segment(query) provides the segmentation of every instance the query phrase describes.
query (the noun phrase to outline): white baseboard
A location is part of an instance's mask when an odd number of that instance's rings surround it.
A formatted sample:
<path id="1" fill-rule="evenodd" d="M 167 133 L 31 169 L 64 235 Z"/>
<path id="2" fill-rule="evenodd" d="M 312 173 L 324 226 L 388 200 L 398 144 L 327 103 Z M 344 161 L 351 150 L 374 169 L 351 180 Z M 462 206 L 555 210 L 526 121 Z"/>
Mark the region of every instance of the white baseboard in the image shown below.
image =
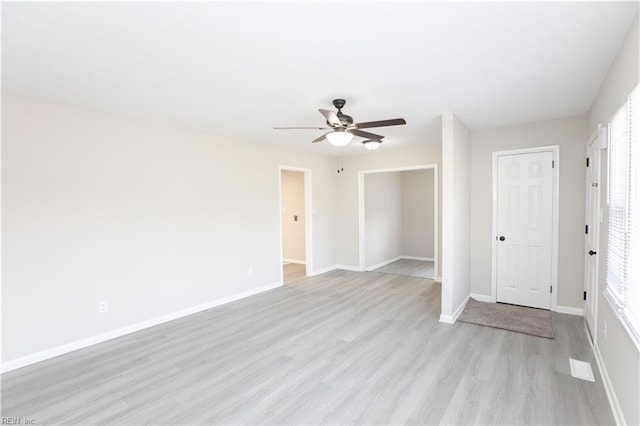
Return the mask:
<path id="1" fill-rule="evenodd" d="M 215 300 L 199 305 L 165 315 L 86 338 L 52 348 L 2 363 L 1 369 L 3 373 L 23 367 L 61 355 L 132 333 L 167 322 L 215 307 L 283 286 L 283 282 L 276 282 L 227 297 Z"/>
<path id="2" fill-rule="evenodd" d="M 579 308 L 563 306 L 558 305 L 553 311 L 560 313 L 574 315 L 579 316 L 583 316 L 584 314 L 583 308 Z"/>
<path id="3" fill-rule="evenodd" d="M 465 307 L 468 301 L 470 296 L 467 296 L 463 301 L 456 309 L 452 315 L 445 315 L 441 314 L 439 321 L 445 323 L 450 324 L 454 324 L 459 316 L 461 314 Z"/>
<path id="4" fill-rule="evenodd" d="M 492 303 L 493 301 L 490 295 L 485 295 L 473 293 L 472 294 L 471 292 L 470 297 L 480 302 L 485 302 Z"/>
<path id="5" fill-rule="evenodd" d="M 429 261 L 434 261 L 434 258 L 429 257 L 425 257 L 413 256 L 402 255 L 401 258 L 404 259 L 410 260 Z"/>
<path id="6" fill-rule="evenodd" d="M 403 259 L 403 257 L 402 256 L 399 256 L 392 258 L 376 264 L 366 268 L 365 270 L 368 271 L 372 271 L 381 267 L 385 266 L 389 264 L 397 261 Z"/>
<path id="7" fill-rule="evenodd" d="M 437 277 L 433 280 L 436 282 L 442 283 L 442 279 L 441 277 Z"/>
<path id="8" fill-rule="evenodd" d="M 626 421 L 613 387 L 597 344 L 594 345 L 594 351 L 596 362 L 602 378 L 604 386 L 616 425 L 627 425 Z"/>
<path id="9" fill-rule="evenodd" d="M 340 264 L 335 266 L 336 269 L 351 271 L 357 272 L 361 272 L 361 270 L 358 266 L 348 265 L 340 265 Z"/>
<path id="10" fill-rule="evenodd" d="M 312 272 L 309 276 L 311 277 L 323 274 L 337 269 L 350 271 L 361 272 L 361 270 L 358 266 L 335 264 L 337 265 L 332 265 L 324 268 L 318 269 Z"/>
<path id="11" fill-rule="evenodd" d="M 441 314 L 439 319 L 439 323 L 440 322 L 448 324 L 454 324 L 455 322 L 455 321 L 451 315 L 447 315 Z"/>
<path id="12" fill-rule="evenodd" d="M 289 263 L 298 264 L 306 265 L 306 261 L 302 260 L 288 259 L 283 258 L 283 262 Z"/>
<path id="13" fill-rule="evenodd" d="M 308 276 L 312 277 L 315 276 L 332 271 L 336 269 L 337 265 L 333 265 L 323 268 L 317 269 L 311 272 Z"/>

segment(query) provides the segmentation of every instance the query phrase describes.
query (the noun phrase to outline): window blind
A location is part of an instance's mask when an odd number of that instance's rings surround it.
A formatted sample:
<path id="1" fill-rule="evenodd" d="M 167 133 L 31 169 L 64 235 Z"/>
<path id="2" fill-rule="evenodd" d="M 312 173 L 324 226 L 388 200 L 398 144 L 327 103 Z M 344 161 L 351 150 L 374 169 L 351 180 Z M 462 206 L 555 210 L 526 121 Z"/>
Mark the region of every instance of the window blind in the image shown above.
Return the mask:
<path id="1" fill-rule="evenodd" d="M 640 90 L 639 85 L 632 93 L 625 104 L 615 115 L 608 126 L 609 146 L 608 153 L 609 157 L 608 206 L 609 213 L 607 259 L 607 279 L 606 294 L 621 320 L 637 343 L 640 342 Z"/>
<path id="2" fill-rule="evenodd" d="M 607 288 L 619 308 L 623 305 L 626 298 L 627 256 L 627 216 L 628 166 L 627 110 L 626 103 L 616 114 L 609 124 L 608 129 L 609 148 L 608 206 L 609 215 L 608 226 L 607 280 Z"/>
<path id="3" fill-rule="evenodd" d="M 637 337 L 640 337 L 640 85 L 631 94 L 627 105 L 628 109 L 629 149 L 629 183 L 628 194 L 629 198 L 627 222 L 628 236 L 628 261 L 626 295 L 624 314 Z"/>

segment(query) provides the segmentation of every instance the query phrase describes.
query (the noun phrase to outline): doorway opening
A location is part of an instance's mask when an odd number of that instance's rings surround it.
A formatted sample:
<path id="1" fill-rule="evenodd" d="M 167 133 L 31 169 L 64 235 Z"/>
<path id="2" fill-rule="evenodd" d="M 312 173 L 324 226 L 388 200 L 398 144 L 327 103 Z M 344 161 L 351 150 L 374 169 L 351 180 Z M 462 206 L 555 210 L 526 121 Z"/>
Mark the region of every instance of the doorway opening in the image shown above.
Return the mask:
<path id="1" fill-rule="evenodd" d="M 311 231 L 312 227 L 311 202 L 311 170 L 297 167 L 279 166 L 280 229 L 281 279 L 284 285 L 291 285 L 296 283 L 306 276 L 310 276 L 312 269 L 312 256 Z"/>
<path id="2" fill-rule="evenodd" d="M 438 258 L 439 254 L 438 173 L 437 164 L 409 167 L 364 171 L 358 172 L 359 226 L 359 270 L 370 271 L 437 280 L 439 272 Z"/>

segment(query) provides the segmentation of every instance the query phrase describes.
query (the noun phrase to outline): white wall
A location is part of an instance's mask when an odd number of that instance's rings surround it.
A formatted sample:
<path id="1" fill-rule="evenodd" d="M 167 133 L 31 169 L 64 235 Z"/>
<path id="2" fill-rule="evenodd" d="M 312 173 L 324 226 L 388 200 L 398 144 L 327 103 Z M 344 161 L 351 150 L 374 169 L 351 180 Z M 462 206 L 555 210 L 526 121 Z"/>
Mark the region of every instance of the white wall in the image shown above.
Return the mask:
<path id="1" fill-rule="evenodd" d="M 272 145 L 251 144 L 234 140 L 225 140 L 191 130 L 10 97 L 2 97 L 3 232 L 2 237 L 2 358 L 5 362 L 240 293 L 279 283 L 281 275 L 279 231 L 279 164 L 312 168 L 314 220 L 313 241 L 313 265 L 319 269 L 335 265 L 336 179 L 334 159 Z M 98 300 L 108 300 L 110 312 L 98 314 Z M 254 275 L 247 276 L 250 265 Z"/>
<path id="2" fill-rule="evenodd" d="M 473 255 L 471 259 L 472 293 L 490 296 L 491 292 L 491 244 L 495 236 L 491 235 L 492 211 L 492 153 L 496 151 L 554 145 L 559 145 L 559 184 L 560 188 L 559 231 L 558 305 L 576 308 L 582 308 L 585 204 L 585 155 L 584 144 L 587 137 L 585 116 L 574 117 L 499 128 L 472 131 L 471 158 L 471 249 Z"/>
<path id="3" fill-rule="evenodd" d="M 606 284 L 606 256 L 599 256 L 600 272 L 598 300 L 598 320 L 596 342 L 596 352 L 600 357 L 610 383 L 610 388 L 620 406 L 620 412 L 628 424 L 633 425 L 640 424 L 640 352 L 614 313 L 609 303 L 602 294 Z M 624 42 L 609 70 L 589 113 L 588 120 L 589 134 L 594 134 L 598 124 L 606 125 L 621 105 L 624 99 L 640 81 L 640 46 L 639 41 L 640 37 L 638 17 L 636 17 L 627 34 Z M 598 253 L 606 253 L 607 229 L 608 224 L 606 211 L 607 189 L 607 156 L 604 150 L 602 157 L 601 204 L 605 211 L 604 221 L 601 223 L 600 246 Z M 606 338 L 602 330 L 606 321 L 608 330 Z"/>
<path id="4" fill-rule="evenodd" d="M 424 170 L 406 171 L 401 172 L 402 236 L 402 255 L 407 256 L 434 258 L 434 252 L 434 169 L 425 169 Z"/>
<path id="5" fill-rule="evenodd" d="M 359 264 L 358 187 L 358 172 L 363 171 L 432 164 L 441 164 L 441 144 L 440 119 L 433 121 L 430 127 L 425 130 L 425 141 L 418 145 L 413 145 L 405 148 L 393 146 L 393 142 L 385 142 L 377 151 L 363 152 L 363 154 L 344 157 L 344 171 L 339 174 L 335 173 L 337 177 L 337 217 L 336 226 L 338 263 L 356 268 Z"/>
<path id="6" fill-rule="evenodd" d="M 305 212 L 304 173 L 296 171 L 284 170 L 281 173 L 282 220 L 283 240 L 283 258 L 287 261 L 294 261 L 297 263 L 305 263 Z M 293 217 L 297 217 L 297 221 Z"/>
<path id="7" fill-rule="evenodd" d="M 442 304 L 440 320 L 444 322 L 454 322 L 464 305 L 471 289 L 470 284 L 470 196 L 471 138 L 469 129 L 452 113 L 443 113 L 442 118 L 442 151 L 443 199 L 442 210 L 443 214 L 442 225 L 443 232 L 442 261 Z"/>
<path id="8" fill-rule="evenodd" d="M 402 199 L 401 174 L 397 172 L 389 173 L 375 173 L 365 175 L 365 220 L 366 262 L 365 267 L 369 268 L 402 255 Z"/>

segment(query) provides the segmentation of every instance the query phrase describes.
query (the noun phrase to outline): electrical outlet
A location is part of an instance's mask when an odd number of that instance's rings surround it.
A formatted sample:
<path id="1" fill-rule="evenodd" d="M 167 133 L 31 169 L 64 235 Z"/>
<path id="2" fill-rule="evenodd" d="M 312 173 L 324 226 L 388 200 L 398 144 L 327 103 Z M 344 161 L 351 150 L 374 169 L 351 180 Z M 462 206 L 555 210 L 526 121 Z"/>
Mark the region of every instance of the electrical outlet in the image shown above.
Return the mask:
<path id="1" fill-rule="evenodd" d="M 108 301 L 104 300 L 99 302 L 98 312 L 101 314 L 109 312 L 108 311 Z"/>
<path id="2" fill-rule="evenodd" d="M 605 340 L 607 337 L 607 321 L 605 321 L 607 320 L 603 321 L 603 333 Z"/>
<path id="3" fill-rule="evenodd" d="M 248 277 L 252 277 L 253 275 L 253 267 L 251 266 L 249 266 L 247 271 L 247 275 Z"/>

